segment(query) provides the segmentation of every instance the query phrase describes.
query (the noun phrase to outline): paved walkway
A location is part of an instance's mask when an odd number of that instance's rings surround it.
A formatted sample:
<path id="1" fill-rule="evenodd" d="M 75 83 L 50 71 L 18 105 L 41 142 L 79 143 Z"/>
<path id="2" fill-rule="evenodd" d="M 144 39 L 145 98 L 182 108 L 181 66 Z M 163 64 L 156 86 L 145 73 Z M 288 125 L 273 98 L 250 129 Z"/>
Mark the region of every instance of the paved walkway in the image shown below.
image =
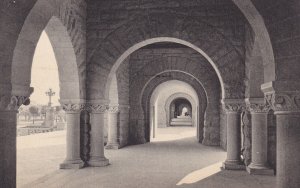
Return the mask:
<path id="1" fill-rule="evenodd" d="M 106 155 L 110 160 L 111 165 L 99 168 L 86 168 L 78 170 L 57 170 L 59 163 L 64 160 L 65 152 L 65 131 L 61 131 L 22 137 L 18 137 L 18 146 L 17 179 L 18 187 L 25 187 L 32 188 L 37 187 L 46 188 L 81 188 L 85 187 L 98 188 L 163 188 L 176 187 L 227 188 L 269 188 L 274 187 L 275 177 L 263 176 L 253 176 L 249 175 L 245 172 L 227 171 L 219 171 L 220 164 L 226 158 L 226 153 L 222 150 L 216 147 L 209 147 L 199 144 L 194 137 L 186 138 L 182 138 L 178 140 L 160 141 L 153 142 L 142 145 L 131 146 L 118 150 L 106 150 Z"/>

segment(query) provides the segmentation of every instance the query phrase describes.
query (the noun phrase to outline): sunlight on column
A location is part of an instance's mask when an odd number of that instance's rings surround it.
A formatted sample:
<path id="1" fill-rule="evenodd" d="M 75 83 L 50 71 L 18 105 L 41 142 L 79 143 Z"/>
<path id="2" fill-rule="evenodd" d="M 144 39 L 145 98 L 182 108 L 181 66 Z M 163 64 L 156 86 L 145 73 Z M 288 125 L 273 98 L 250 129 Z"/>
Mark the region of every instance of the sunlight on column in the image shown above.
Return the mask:
<path id="1" fill-rule="evenodd" d="M 192 172 L 186 176 L 175 185 L 179 186 L 185 184 L 192 184 L 202 180 L 217 173 L 221 171 L 222 162 L 219 162 L 214 164 L 199 170 Z"/>

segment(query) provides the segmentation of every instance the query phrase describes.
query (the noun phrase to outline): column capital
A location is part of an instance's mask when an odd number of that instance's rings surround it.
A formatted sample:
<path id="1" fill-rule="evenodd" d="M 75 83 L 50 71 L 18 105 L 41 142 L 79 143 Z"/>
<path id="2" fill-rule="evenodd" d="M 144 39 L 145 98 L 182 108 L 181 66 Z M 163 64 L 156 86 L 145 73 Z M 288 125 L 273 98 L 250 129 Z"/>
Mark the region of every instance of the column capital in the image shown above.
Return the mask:
<path id="1" fill-rule="evenodd" d="M 247 110 L 251 112 L 252 113 L 267 113 L 270 109 L 270 105 L 267 103 L 266 102 L 264 98 L 249 98 L 245 100 L 247 108 Z"/>
<path id="2" fill-rule="evenodd" d="M 298 87 L 299 83 L 279 82 L 280 83 L 271 82 L 262 85 L 262 91 L 263 91 L 265 95 L 265 99 L 267 103 L 277 114 L 280 113 L 300 113 L 300 87 Z"/>
<path id="3" fill-rule="evenodd" d="M 1 96 L 0 97 L 0 110 L 3 111 L 17 111 L 22 104 L 27 105 L 31 104 L 30 103 L 30 101 L 29 96 L 23 96 L 7 95 L 3 95 Z"/>
<path id="4" fill-rule="evenodd" d="M 222 100 L 223 108 L 224 110 L 229 113 L 239 113 L 245 110 L 246 109 L 246 105 L 244 100 L 240 99 L 224 99 Z"/>
<path id="5" fill-rule="evenodd" d="M 82 111 L 83 109 L 84 111 L 84 107 L 85 105 L 81 103 L 68 103 L 60 101 L 60 103 L 62 107 L 63 110 L 68 113 L 78 113 Z"/>
<path id="6" fill-rule="evenodd" d="M 88 111 L 92 113 L 104 113 L 108 111 L 109 107 L 109 105 L 107 104 L 106 104 L 89 103 L 85 104 L 85 109 Z"/>

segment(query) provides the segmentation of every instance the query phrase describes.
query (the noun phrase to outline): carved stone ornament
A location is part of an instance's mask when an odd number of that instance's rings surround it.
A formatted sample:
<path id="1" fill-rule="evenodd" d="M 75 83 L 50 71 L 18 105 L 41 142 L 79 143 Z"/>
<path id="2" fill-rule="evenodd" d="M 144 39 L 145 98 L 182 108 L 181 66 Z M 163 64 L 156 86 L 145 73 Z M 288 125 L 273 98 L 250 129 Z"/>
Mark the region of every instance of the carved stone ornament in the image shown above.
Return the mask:
<path id="1" fill-rule="evenodd" d="M 18 110 L 19 108 L 22 104 L 27 105 L 31 104 L 30 103 L 30 101 L 29 97 L 25 96 L 15 96 L 4 95 L 0 96 L 0 110 L 11 111 Z"/>
<path id="2" fill-rule="evenodd" d="M 61 103 L 61 105 L 64 111 L 69 112 L 79 112 L 83 110 L 84 110 L 84 104 L 74 103 Z"/>
<path id="3" fill-rule="evenodd" d="M 119 106 L 117 105 L 113 105 L 112 107 L 110 104 L 107 110 L 107 112 L 112 113 L 118 113 L 119 111 Z"/>
<path id="4" fill-rule="evenodd" d="M 234 112 L 238 113 L 236 112 L 241 112 L 245 110 L 246 110 L 246 108 L 245 104 L 241 103 L 226 103 L 222 106 L 224 106 L 224 110 L 227 112 Z"/>
<path id="5" fill-rule="evenodd" d="M 265 98 L 267 102 L 271 107 L 274 111 L 283 111 L 296 112 L 300 112 L 300 92 L 293 92 L 289 93 L 278 93 L 280 94 L 274 93 L 269 93 L 265 95 Z"/>
<path id="6" fill-rule="evenodd" d="M 105 104 L 91 104 L 87 103 L 85 107 L 86 110 L 92 113 L 104 113 L 108 111 L 109 107 L 109 105 Z"/>
<path id="7" fill-rule="evenodd" d="M 252 104 L 247 104 L 247 108 L 250 112 L 261 113 L 266 113 L 270 110 L 270 106 L 269 104 L 255 103 L 250 103 Z"/>

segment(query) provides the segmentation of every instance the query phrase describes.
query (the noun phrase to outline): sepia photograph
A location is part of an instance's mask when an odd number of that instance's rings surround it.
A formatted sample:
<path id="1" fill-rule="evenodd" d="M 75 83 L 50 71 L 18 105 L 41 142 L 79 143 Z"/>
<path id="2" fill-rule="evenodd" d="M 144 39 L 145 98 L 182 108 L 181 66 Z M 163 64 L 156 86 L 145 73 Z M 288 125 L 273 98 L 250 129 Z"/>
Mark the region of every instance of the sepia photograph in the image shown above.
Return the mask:
<path id="1" fill-rule="evenodd" d="M 300 0 L 0 0 L 0 188 L 300 188 Z"/>

